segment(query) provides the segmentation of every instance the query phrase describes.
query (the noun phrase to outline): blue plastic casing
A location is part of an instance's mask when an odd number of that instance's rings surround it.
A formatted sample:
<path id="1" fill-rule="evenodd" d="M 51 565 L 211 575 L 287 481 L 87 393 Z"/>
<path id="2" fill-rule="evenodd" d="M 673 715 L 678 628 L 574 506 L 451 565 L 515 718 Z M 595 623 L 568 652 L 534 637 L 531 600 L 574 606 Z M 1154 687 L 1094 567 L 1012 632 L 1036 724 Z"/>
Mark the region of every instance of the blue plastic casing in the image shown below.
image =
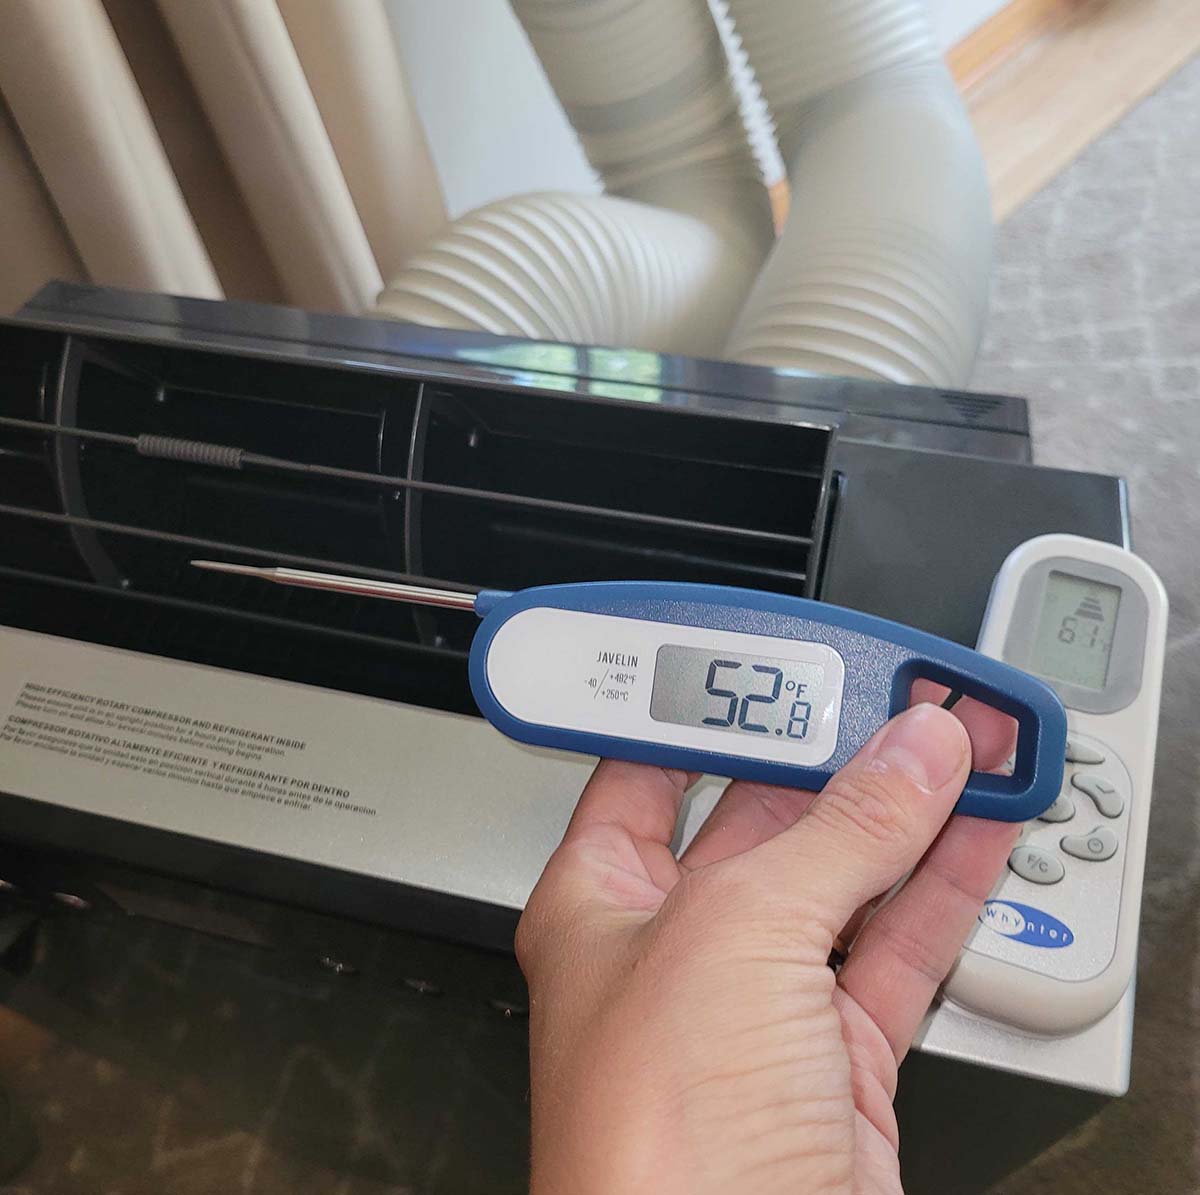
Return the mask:
<path id="1" fill-rule="evenodd" d="M 532 588 L 512 594 L 484 590 L 474 607 L 483 621 L 473 641 L 469 667 L 472 692 L 482 714 L 506 736 L 527 744 L 818 791 L 889 718 L 907 706 L 912 683 L 919 676 L 960 691 L 1014 717 L 1020 729 L 1012 776 L 972 772 L 956 808 L 957 813 L 1010 822 L 1027 821 L 1043 813 L 1056 800 L 1063 778 L 1067 722 L 1062 702 L 1047 684 L 1013 667 L 958 644 L 891 621 L 815 601 L 771 593 L 694 584 L 641 582 L 601 582 Z M 665 744 L 642 742 L 515 719 L 497 700 L 488 681 L 486 664 L 493 637 L 517 612 L 544 607 L 825 644 L 839 652 L 845 664 L 844 696 L 835 754 L 822 766 L 811 768 Z"/>

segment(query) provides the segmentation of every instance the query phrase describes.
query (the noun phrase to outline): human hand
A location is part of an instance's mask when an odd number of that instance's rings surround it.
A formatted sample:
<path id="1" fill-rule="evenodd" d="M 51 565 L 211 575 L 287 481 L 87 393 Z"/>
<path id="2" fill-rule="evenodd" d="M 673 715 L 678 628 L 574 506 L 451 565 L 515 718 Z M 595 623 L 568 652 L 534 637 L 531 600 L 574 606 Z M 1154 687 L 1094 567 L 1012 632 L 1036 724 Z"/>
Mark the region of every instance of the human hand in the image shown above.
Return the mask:
<path id="1" fill-rule="evenodd" d="M 528 904 L 517 933 L 517 951 L 531 994 L 532 1191 L 537 1195 L 720 1193 L 900 1192 L 898 1135 L 892 1107 L 899 1063 L 1004 863 L 1018 830 L 1011 825 L 949 815 L 971 768 L 994 769 L 1010 752 L 1014 733 L 1011 721 L 967 699 L 952 714 L 930 704 L 916 705 L 883 728 L 819 795 L 741 782 L 732 783 L 679 860 L 669 849 L 683 796 L 694 776 L 608 760 L 600 764 Z M 915 867 L 902 892 L 865 920 L 869 904 Z M 827 963 L 839 940 L 851 951 L 837 974 Z"/>

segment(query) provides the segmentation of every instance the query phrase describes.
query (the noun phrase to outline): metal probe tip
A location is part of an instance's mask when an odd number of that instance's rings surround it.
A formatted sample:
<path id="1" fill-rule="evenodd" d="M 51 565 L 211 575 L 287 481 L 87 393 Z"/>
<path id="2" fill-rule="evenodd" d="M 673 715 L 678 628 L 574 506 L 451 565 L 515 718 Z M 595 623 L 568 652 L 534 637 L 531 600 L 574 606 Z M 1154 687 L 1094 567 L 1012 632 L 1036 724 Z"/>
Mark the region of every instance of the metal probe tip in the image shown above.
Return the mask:
<path id="1" fill-rule="evenodd" d="M 269 579 L 274 570 L 267 568 L 207 560 L 193 560 L 189 563 L 194 567 L 204 570 L 239 575 L 254 576 Z"/>
<path id="2" fill-rule="evenodd" d="M 282 585 L 447 609 L 474 610 L 476 594 L 472 593 L 440 589 L 410 584 L 331 574 L 293 568 L 252 566 L 204 560 L 192 560 L 192 565 L 203 570 L 250 577 Z"/>

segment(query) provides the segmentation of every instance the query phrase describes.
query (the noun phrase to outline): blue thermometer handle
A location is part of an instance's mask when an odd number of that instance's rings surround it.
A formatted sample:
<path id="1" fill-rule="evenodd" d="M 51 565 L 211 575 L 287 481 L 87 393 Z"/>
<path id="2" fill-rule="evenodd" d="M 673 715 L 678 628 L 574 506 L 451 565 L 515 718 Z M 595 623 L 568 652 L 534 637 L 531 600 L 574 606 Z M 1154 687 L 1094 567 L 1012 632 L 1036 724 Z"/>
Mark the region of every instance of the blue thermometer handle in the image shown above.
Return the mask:
<path id="1" fill-rule="evenodd" d="M 696 584 L 640 582 L 599 582 L 538 587 L 511 594 L 484 590 L 475 601 L 475 612 L 484 620 L 473 641 L 469 669 L 472 692 L 482 714 L 506 736 L 527 744 L 818 791 L 889 718 L 907 706 L 912 682 L 921 677 L 962 692 L 1013 717 L 1020 728 L 1013 772 L 1010 776 L 972 772 L 956 808 L 957 813 L 1015 823 L 1039 816 L 1056 800 L 1062 782 L 1067 728 L 1065 709 L 1050 686 L 1009 665 L 952 642 L 891 621 L 815 601 L 770 593 Z M 712 751 L 667 742 L 639 740 L 516 718 L 498 698 L 488 677 L 488 656 L 499 631 L 517 615 L 535 608 L 593 614 L 663 625 L 741 633 L 778 640 L 781 653 L 789 641 L 822 644 L 839 654 L 846 670 L 835 748 L 819 767 Z"/>

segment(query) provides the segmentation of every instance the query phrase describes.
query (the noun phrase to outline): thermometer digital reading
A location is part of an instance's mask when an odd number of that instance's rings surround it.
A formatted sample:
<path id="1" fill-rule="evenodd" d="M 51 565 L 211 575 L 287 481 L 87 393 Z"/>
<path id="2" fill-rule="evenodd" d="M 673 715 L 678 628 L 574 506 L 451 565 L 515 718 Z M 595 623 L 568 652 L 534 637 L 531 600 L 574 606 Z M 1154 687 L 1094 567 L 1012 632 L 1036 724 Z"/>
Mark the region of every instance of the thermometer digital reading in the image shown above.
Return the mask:
<path id="1" fill-rule="evenodd" d="M 472 692 L 481 712 L 500 732 L 522 743 L 799 788 L 820 789 L 889 717 L 907 706 L 912 682 L 920 676 L 977 698 L 1016 718 L 1021 732 L 1012 776 L 972 773 L 957 808 L 960 813 L 1006 821 L 1023 821 L 1039 815 L 1056 799 L 1061 781 L 1067 724 L 1062 704 L 1046 683 L 971 649 L 886 620 L 796 597 L 696 584 L 641 582 L 595 582 L 473 594 L 296 570 L 196 561 L 195 566 L 291 585 L 475 612 L 483 621 L 472 642 L 469 669 Z"/>

